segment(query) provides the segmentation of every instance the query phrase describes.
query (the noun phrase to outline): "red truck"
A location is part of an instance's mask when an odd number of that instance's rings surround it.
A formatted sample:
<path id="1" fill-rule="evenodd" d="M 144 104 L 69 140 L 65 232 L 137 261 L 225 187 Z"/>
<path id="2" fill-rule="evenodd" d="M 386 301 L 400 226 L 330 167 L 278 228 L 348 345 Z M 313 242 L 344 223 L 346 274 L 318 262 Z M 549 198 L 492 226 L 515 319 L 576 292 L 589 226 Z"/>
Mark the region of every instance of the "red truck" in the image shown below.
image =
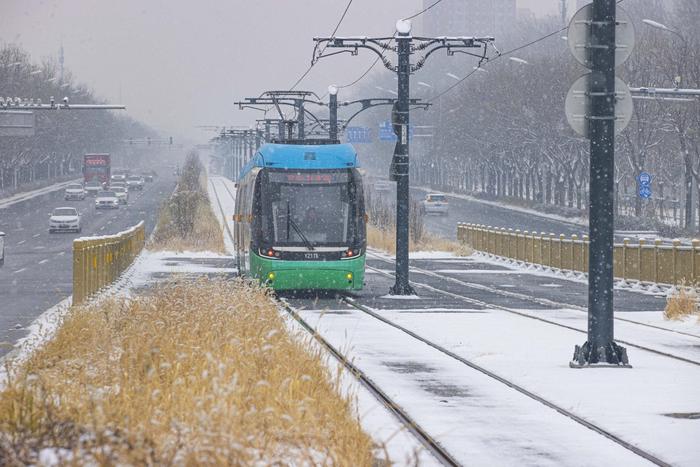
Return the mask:
<path id="1" fill-rule="evenodd" d="M 110 154 L 84 154 L 84 163 L 83 167 L 84 181 L 86 184 L 93 180 L 99 181 L 101 183 L 109 183 L 111 173 L 110 172 Z"/>

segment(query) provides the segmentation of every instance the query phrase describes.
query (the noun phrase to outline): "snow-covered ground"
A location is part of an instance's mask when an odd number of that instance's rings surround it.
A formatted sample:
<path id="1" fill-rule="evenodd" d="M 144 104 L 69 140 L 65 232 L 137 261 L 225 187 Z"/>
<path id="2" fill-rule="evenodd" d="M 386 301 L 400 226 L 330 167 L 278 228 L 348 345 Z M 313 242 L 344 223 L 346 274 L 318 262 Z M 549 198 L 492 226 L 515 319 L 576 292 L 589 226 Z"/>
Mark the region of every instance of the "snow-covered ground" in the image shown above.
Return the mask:
<path id="1" fill-rule="evenodd" d="M 235 211 L 235 196 L 236 190 L 234 182 L 222 176 L 209 176 L 210 183 L 208 185 L 208 194 L 213 212 L 224 229 L 224 240 L 226 249 L 230 254 L 234 254 L 234 247 L 232 238 L 233 232 L 233 215 Z"/>

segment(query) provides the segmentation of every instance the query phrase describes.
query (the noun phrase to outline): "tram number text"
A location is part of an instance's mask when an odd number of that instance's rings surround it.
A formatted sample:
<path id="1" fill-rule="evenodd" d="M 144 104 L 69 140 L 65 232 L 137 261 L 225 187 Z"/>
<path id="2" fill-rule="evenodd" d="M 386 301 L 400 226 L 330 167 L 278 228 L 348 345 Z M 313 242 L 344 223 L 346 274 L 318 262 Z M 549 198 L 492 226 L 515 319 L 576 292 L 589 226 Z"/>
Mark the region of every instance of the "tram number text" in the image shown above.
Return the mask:
<path id="1" fill-rule="evenodd" d="M 304 255 L 305 259 L 314 260 L 314 259 L 318 259 L 319 257 L 318 253 L 305 253 Z"/>

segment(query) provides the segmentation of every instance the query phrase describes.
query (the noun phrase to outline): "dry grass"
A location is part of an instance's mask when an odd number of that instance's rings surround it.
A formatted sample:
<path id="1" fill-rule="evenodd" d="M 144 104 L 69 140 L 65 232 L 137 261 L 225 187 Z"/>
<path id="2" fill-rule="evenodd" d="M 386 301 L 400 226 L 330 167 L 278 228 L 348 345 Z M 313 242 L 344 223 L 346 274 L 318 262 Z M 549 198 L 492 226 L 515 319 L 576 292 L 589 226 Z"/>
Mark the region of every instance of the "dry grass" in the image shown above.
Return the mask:
<path id="1" fill-rule="evenodd" d="M 73 308 L 54 339 L 13 372 L 7 388 L 0 396 L 0 457 L 6 465 L 36 464 L 39 451 L 59 447 L 66 463 L 82 465 L 272 465 L 372 465 L 371 440 L 363 433 L 347 399 L 339 397 L 338 376 L 330 372 L 313 346 L 289 335 L 275 305 L 264 289 L 240 281 L 202 280 L 195 282 L 172 282 L 159 286 L 148 296 L 107 301 L 102 304 Z"/>
<path id="2" fill-rule="evenodd" d="M 454 253 L 457 256 L 470 256 L 474 251 L 468 246 L 455 241 L 450 240 L 424 233 L 418 242 L 411 240 L 409 244 L 409 249 L 411 252 L 424 251 L 445 251 Z M 395 231 L 387 229 L 380 229 L 368 223 L 367 228 L 367 235 L 368 245 L 372 247 L 386 252 L 390 254 L 395 254 L 396 250 L 395 245 Z"/>
<path id="3" fill-rule="evenodd" d="M 664 318 L 670 320 L 681 320 L 688 316 L 698 314 L 698 297 L 695 288 L 686 287 L 683 283 L 667 298 L 667 302 L 664 311 Z"/>
<path id="4" fill-rule="evenodd" d="M 224 253 L 225 249 L 222 229 L 211 208 L 206 187 L 207 183 L 206 175 L 202 165 L 196 153 L 190 153 L 184 165 L 177 189 L 173 195 L 161 208 L 156 229 L 148 247 L 155 250 L 192 251 L 210 251 L 218 253 Z"/>
<path id="5" fill-rule="evenodd" d="M 190 232 L 183 234 L 177 227 L 178 222 L 174 219 L 178 216 L 167 202 L 160 210 L 157 228 L 147 248 L 154 250 L 191 251 L 211 251 L 217 253 L 225 253 L 223 234 L 221 226 L 211 209 L 208 199 L 205 194 L 203 199 L 197 202 L 194 217 L 194 226 Z"/>

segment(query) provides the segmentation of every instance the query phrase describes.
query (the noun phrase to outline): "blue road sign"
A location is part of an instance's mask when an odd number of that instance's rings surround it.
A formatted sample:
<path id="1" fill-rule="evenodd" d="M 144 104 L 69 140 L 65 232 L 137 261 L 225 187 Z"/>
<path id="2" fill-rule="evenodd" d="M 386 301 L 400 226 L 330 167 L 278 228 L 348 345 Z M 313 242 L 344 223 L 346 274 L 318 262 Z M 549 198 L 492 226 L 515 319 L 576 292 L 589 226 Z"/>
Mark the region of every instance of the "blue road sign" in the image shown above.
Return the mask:
<path id="1" fill-rule="evenodd" d="M 644 199 L 650 199 L 652 195 L 652 191 L 649 185 L 647 184 L 640 184 L 640 186 L 638 192 L 640 197 Z"/>
<path id="2" fill-rule="evenodd" d="M 641 172 L 638 177 L 637 179 L 640 185 L 650 185 L 651 182 L 653 177 L 649 173 L 645 172 Z"/>
<path id="3" fill-rule="evenodd" d="M 397 137 L 393 130 L 393 126 L 389 120 L 379 123 L 379 139 L 382 141 L 397 141 Z M 409 141 L 412 140 L 414 133 L 414 127 L 411 123 L 409 126 Z"/>
<path id="4" fill-rule="evenodd" d="M 345 131 L 346 135 L 346 141 L 349 143 L 372 143 L 372 129 L 367 127 L 347 127 Z"/>

